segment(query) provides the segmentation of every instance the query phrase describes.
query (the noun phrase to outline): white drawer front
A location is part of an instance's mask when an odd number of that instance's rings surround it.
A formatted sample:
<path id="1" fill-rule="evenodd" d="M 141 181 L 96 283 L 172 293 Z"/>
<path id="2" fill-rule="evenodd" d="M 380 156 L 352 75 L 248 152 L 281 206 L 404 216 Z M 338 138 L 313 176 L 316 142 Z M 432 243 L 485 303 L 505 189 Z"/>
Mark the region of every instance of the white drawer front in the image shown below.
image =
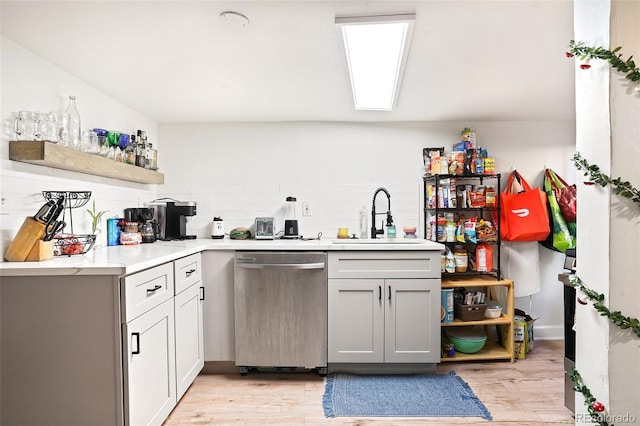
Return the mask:
<path id="1" fill-rule="evenodd" d="M 178 294 L 197 282 L 201 282 L 201 254 L 197 253 L 174 261 L 175 281 L 175 294 Z"/>
<path id="2" fill-rule="evenodd" d="M 126 323 L 155 307 L 174 297 L 174 278 L 173 263 L 168 263 L 122 278 L 123 295 L 122 300 L 123 305 L 122 310 L 124 314 L 123 323 Z"/>
<path id="3" fill-rule="evenodd" d="M 329 252 L 328 261 L 328 278 L 440 278 L 441 255 L 439 251 L 363 251 Z"/>

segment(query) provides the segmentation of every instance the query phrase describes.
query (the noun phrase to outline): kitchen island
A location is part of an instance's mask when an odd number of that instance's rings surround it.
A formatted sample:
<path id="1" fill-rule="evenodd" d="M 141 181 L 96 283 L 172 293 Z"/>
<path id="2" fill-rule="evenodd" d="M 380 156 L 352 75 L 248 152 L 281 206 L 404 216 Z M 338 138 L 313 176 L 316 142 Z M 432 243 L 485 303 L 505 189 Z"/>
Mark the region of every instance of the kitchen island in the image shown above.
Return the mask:
<path id="1" fill-rule="evenodd" d="M 203 355 L 187 352 L 187 361 L 198 361 L 180 375 L 180 337 L 200 348 L 205 347 L 205 360 L 233 360 L 232 326 L 229 322 L 229 295 L 233 254 L 239 250 L 294 251 L 323 251 L 334 253 L 382 254 L 408 251 L 430 253 L 433 260 L 428 268 L 435 269 L 439 277 L 440 244 L 422 240 L 409 243 L 375 242 L 359 243 L 324 240 L 276 240 L 272 241 L 204 239 L 166 242 L 134 246 L 101 247 L 81 256 L 58 257 L 44 262 L 0 263 L 1 349 L 1 399 L 0 424 L 126 425 L 133 424 L 161 424 L 189 384 L 189 374 L 202 368 Z M 434 321 L 431 333 L 439 333 L 439 321 Z M 204 343 L 197 340 L 198 331 L 204 329 Z M 191 317 L 199 318 L 200 323 L 179 321 Z M 183 316 L 178 306 L 186 307 Z"/>

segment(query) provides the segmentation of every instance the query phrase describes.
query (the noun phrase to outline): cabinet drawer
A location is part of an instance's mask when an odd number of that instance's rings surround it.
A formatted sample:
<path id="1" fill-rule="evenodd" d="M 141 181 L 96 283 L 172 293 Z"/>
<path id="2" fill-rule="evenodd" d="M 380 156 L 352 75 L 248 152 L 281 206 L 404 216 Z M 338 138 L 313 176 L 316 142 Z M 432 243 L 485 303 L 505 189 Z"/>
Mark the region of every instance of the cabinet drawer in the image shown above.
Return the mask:
<path id="1" fill-rule="evenodd" d="M 168 263 L 122 278 L 121 282 L 122 288 L 122 309 L 123 315 L 122 322 L 126 323 L 155 307 L 174 297 L 174 278 L 173 263 Z"/>
<path id="2" fill-rule="evenodd" d="M 181 292 L 197 282 L 201 281 L 201 254 L 199 253 L 178 259 L 174 261 L 175 281 L 175 295 Z"/>
<path id="3" fill-rule="evenodd" d="M 441 274 L 440 268 L 441 260 L 441 255 L 439 251 L 352 251 L 348 252 L 330 252 L 328 258 L 328 278 L 439 278 Z"/>

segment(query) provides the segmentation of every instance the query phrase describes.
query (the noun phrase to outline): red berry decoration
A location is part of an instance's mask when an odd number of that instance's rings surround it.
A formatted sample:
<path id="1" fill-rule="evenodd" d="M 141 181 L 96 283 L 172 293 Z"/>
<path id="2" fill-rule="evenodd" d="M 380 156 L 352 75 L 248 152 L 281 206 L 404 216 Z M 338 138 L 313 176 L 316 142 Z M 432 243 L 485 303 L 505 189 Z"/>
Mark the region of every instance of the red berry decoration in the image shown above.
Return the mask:
<path id="1" fill-rule="evenodd" d="M 593 185 L 596 183 L 591 181 L 590 181 L 589 181 L 582 182 L 586 185 L 590 185 L 588 186 Z"/>
<path id="2" fill-rule="evenodd" d="M 581 69 L 586 70 L 590 68 L 591 67 L 590 65 L 585 63 L 586 64 L 581 64 L 580 67 Z"/>
<path id="3" fill-rule="evenodd" d="M 586 305 L 588 302 L 588 296 L 586 295 L 582 295 L 577 298 L 578 303 L 582 305 Z"/>
<path id="4" fill-rule="evenodd" d="M 565 54 L 567 58 L 571 58 L 574 57 L 574 54 L 570 53 L 571 52 L 566 52 Z"/>
<path id="5" fill-rule="evenodd" d="M 605 405 L 598 401 L 596 401 L 591 404 L 591 406 L 595 412 L 603 412 L 605 409 Z"/>

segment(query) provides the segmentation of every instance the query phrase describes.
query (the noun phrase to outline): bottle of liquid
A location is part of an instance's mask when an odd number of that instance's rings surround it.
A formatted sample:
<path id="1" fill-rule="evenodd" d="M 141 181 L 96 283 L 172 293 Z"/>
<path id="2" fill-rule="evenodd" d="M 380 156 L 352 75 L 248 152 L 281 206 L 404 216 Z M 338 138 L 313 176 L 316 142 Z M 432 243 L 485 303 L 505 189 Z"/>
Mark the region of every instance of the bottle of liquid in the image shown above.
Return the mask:
<path id="1" fill-rule="evenodd" d="M 396 229 L 395 225 L 391 224 L 391 225 L 386 226 L 386 238 L 396 238 Z"/>
<path id="2" fill-rule="evenodd" d="M 125 148 L 123 162 L 127 163 L 125 164 L 135 165 L 136 155 L 137 144 L 133 141 Z"/>
<path id="3" fill-rule="evenodd" d="M 146 158 L 147 160 L 146 151 L 146 132 L 142 130 L 137 131 L 138 136 L 137 137 L 136 156 L 136 160 L 135 162 L 136 166 L 144 168 L 146 167 Z"/>
<path id="4" fill-rule="evenodd" d="M 70 95 L 68 105 L 65 111 L 66 114 L 69 114 L 69 130 L 68 134 L 69 140 L 69 146 L 75 149 L 80 149 L 81 145 L 81 124 L 80 115 L 76 105 L 76 99 L 75 95 Z"/>
<path id="5" fill-rule="evenodd" d="M 368 238 L 368 225 L 367 210 L 365 206 L 364 206 L 360 209 L 359 213 L 360 221 L 359 231 L 360 229 L 360 239 L 364 239 Z"/>
<path id="6" fill-rule="evenodd" d="M 154 146 L 150 143 L 148 143 L 148 161 L 147 168 L 151 169 L 152 170 L 157 170 L 157 150 L 152 147 Z"/>

